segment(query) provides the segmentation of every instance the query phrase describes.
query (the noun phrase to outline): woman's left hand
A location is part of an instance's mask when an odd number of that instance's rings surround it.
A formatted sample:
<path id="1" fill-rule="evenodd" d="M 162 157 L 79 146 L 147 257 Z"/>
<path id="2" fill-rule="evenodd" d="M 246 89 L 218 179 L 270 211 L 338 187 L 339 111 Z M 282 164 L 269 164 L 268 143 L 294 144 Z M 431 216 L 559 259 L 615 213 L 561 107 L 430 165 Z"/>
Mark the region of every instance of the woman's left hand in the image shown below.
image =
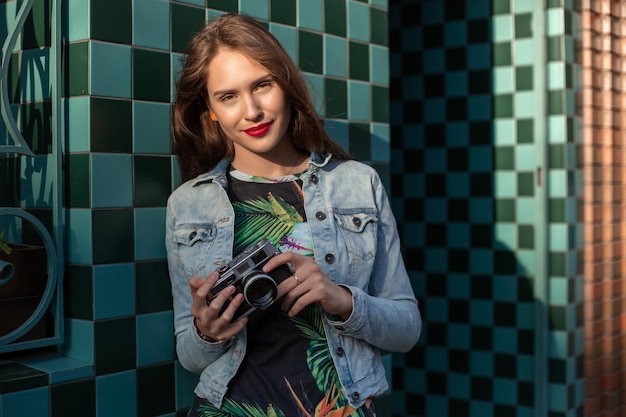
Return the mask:
<path id="1" fill-rule="evenodd" d="M 333 283 L 312 258 L 291 252 L 286 252 L 272 257 L 264 266 L 262 270 L 266 273 L 283 264 L 291 264 L 295 272 L 293 276 L 279 284 L 279 296 L 283 295 L 282 308 L 291 317 L 295 316 L 309 304 L 318 303 L 325 312 L 338 316 L 345 322 L 352 312 L 352 294 L 347 288 Z"/>

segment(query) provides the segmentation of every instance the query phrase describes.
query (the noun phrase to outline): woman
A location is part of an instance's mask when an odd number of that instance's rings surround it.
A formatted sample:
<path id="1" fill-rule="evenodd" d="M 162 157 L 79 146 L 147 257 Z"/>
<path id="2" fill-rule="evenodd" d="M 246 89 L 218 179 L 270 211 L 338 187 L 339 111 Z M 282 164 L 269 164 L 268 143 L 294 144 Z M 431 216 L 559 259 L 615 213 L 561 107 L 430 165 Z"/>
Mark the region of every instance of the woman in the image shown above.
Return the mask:
<path id="1" fill-rule="evenodd" d="M 422 321 L 402 259 L 396 225 L 381 181 L 373 169 L 354 160 L 326 134 L 310 98 L 302 75 L 278 41 L 259 23 L 243 15 L 227 14 L 210 23 L 192 39 L 177 87 L 173 119 L 173 143 L 184 182 L 168 200 L 166 243 L 174 302 L 177 355 L 183 367 L 200 375 L 190 416 L 375 416 L 372 399 L 388 389 L 379 350 L 408 351 L 417 343 Z M 281 268 L 290 268 L 288 277 L 278 281 L 278 300 L 267 309 L 249 309 L 241 290 L 230 284 L 214 294 L 210 290 L 227 275 L 227 262 L 264 237 L 283 252 L 270 257 L 260 273 L 271 274 Z M 251 314 L 234 319 L 242 307 Z"/>

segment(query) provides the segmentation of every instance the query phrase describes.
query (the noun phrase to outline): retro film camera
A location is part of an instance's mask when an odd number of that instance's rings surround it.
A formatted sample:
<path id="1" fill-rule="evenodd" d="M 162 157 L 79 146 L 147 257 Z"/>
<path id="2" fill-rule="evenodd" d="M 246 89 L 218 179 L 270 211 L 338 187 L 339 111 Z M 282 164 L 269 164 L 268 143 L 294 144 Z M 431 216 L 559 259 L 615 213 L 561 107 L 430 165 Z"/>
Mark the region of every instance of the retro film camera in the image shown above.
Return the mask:
<path id="1" fill-rule="evenodd" d="M 221 291 L 229 285 L 235 285 L 235 291 L 232 296 L 242 293 L 245 300 L 235 313 L 233 320 L 249 315 L 256 309 L 267 309 L 276 299 L 279 284 L 294 274 L 290 265 L 281 265 L 268 273 L 262 272 L 262 267 L 274 256 L 281 252 L 268 240 L 264 238 L 257 243 L 247 248 L 227 264 L 218 270 L 220 275 L 214 286 L 207 297 L 207 305 Z M 223 306 L 221 313 L 226 309 L 229 303 Z"/>

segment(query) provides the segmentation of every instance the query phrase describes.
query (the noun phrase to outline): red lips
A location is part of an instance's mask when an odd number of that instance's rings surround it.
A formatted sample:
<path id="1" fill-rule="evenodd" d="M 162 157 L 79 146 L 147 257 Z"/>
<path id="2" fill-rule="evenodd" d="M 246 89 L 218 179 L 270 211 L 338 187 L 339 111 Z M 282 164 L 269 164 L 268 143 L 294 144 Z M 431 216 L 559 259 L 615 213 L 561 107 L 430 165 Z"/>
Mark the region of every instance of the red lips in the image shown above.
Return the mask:
<path id="1" fill-rule="evenodd" d="M 270 128 L 272 123 L 268 122 L 269 123 L 264 123 L 250 128 L 245 130 L 244 130 L 248 135 L 256 137 L 260 137 L 266 134 L 267 132 Z"/>

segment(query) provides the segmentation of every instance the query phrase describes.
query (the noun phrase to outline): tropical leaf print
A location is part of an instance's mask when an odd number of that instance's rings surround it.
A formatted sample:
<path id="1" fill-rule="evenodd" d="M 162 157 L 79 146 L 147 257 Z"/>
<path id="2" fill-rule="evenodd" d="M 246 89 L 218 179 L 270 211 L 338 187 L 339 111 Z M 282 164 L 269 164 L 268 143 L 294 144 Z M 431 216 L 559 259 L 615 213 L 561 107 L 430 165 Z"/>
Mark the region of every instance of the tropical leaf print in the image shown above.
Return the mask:
<path id="1" fill-rule="evenodd" d="M 229 399 L 225 399 L 220 410 L 207 401 L 199 407 L 198 410 L 199 417 L 286 417 L 281 410 L 274 408 L 272 404 L 270 404 L 264 409 L 257 405 L 252 405 L 244 403 L 241 404 Z"/>

